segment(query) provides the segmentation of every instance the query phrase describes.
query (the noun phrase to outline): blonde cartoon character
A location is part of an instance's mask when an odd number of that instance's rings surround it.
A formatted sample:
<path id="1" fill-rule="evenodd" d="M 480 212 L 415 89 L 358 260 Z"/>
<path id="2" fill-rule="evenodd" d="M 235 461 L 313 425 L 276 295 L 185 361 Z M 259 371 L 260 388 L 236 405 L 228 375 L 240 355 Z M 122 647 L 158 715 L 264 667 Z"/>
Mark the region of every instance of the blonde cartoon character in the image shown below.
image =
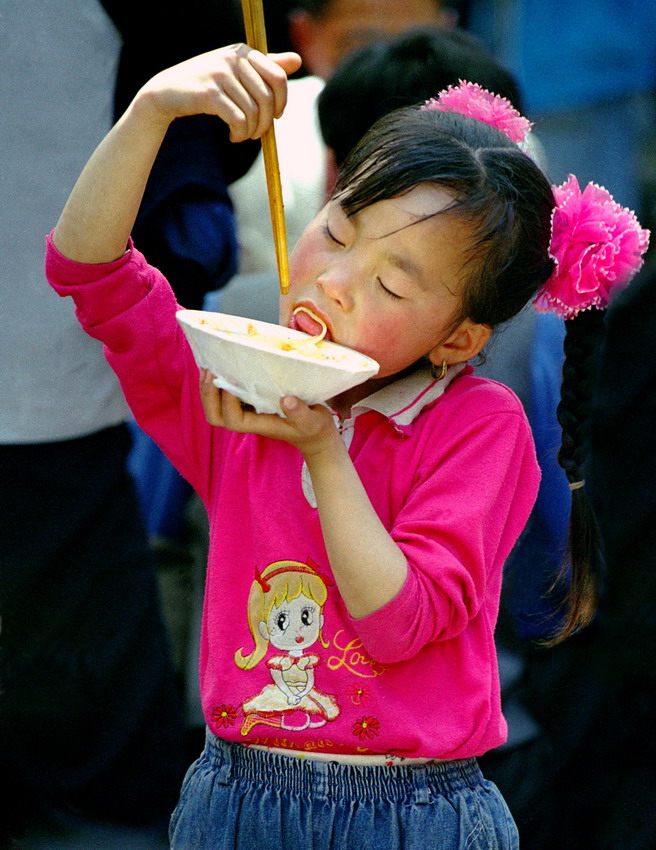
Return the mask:
<path id="1" fill-rule="evenodd" d="M 324 619 L 323 607 L 327 598 L 327 586 L 333 584 L 310 559 L 306 564 L 284 559 L 269 565 L 260 573 L 256 572 L 248 599 L 248 622 L 255 646 L 249 654 L 243 655 L 243 646 L 235 654 L 235 663 L 243 670 L 253 669 L 264 657 L 270 644 L 281 652 L 266 660 L 274 683 L 267 685 L 256 695 L 244 701 L 242 706 L 245 717 L 241 730 L 244 737 L 255 724 L 264 724 L 295 731 L 322 726 L 339 715 L 340 710 L 335 697 L 315 687 L 315 668 L 320 664 L 320 656 L 305 651 L 318 640 L 325 646 L 321 634 Z"/>

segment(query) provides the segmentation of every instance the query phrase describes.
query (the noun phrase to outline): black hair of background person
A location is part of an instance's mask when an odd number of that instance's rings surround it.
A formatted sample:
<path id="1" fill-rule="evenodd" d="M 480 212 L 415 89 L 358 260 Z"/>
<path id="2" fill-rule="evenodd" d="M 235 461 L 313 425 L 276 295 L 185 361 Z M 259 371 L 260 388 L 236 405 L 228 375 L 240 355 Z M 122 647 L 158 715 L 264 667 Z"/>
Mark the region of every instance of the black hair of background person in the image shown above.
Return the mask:
<path id="1" fill-rule="evenodd" d="M 656 326 L 656 253 L 653 246 L 639 275 L 612 303 L 606 314 L 606 332 L 599 354 L 599 365 L 593 396 L 589 459 L 586 470 L 586 486 L 599 526 L 605 557 L 604 584 L 597 613 L 598 642 L 594 650 L 611 694 L 601 705 L 601 719 L 595 731 L 603 737 L 601 746 L 593 732 L 585 743 L 596 757 L 593 789 L 597 792 L 589 807 L 603 811 L 606 841 L 597 845 L 602 849 L 629 845 L 634 850 L 652 850 L 656 845 L 656 742 L 652 732 L 656 711 L 656 452 L 653 445 L 656 432 L 656 367 L 651 354 Z M 610 772 L 600 769 L 605 761 L 614 766 Z"/>
<path id="2" fill-rule="evenodd" d="M 319 97 L 318 106 L 322 134 L 326 145 L 334 151 L 337 163 L 342 162 L 347 154 L 376 120 L 396 108 L 411 105 L 435 96 L 441 89 L 458 84 L 452 69 L 459 68 L 458 78 L 477 82 L 485 88 L 506 98 L 521 112 L 522 108 L 520 92 L 512 75 L 491 56 L 478 38 L 460 29 L 431 29 L 413 30 L 395 40 L 393 48 L 389 43 L 371 44 L 357 50 L 342 62 Z"/>
<path id="3" fill-rule="evenodd" d="M 653 441 L 656 430 L 656 368 L 650 355 L 656 330 L 656 251 L 652 247 L 646 264 L 630 286 L 614 300 L 606 315 L 606 332 L 599 356 L 599 368 L 594 392 L 590 442 L 590 459 L 586 473 L 586 481 L 598 520 L 604 544 L 606 561 L 605 592 L 600 602 L 599 617 L 617 649 L 628 651 L 624 673 L 656 678 L 656 658 L 656 458 Z M 648 657 L 640 654 L 640 648 L 648 651 Z"/>

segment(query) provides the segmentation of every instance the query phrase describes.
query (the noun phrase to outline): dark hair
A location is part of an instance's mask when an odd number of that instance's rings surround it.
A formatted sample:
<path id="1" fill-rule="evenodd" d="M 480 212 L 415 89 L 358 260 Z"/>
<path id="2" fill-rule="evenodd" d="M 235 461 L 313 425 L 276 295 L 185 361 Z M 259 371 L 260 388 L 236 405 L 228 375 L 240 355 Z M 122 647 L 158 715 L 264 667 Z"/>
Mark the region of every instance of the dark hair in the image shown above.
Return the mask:
<path id="1" fill-rule="evenodd" d="M 550 277 L 554 265 L 549 252 L 554 197 L 550 184 L 538 165 L 503 133 L 485 123 L 462 115 L 414 106 L 396 110 L 377 121 L 346 158 L 333 193 L 349 216 L 377 202 L 402 195 L 421 183 L 433 183 L 452 191 L 455 203 L 439 214 L 463 216 L 473 237 L 472 253 L 466 262 L 467 279 L 460 312 L 452 326 L 466 318 L 493 328 L 515 316 Z M 594 344 L 600 329 L 598 311 L 589 311 L 567 322 L 563 391 L 558 417 L 563 429 L 563 447 L 558 458 L 570 482 L 580 480 L 585 445 Z M 595 525 L 583 491 L 574 492 L 568 565 L 569 574 L 566 622 L 551 643 L 557 642 L 590 620 L 594 611 L 598 564 Z"/>
<path id="2" fill-rule="evenodd" d="M 514 317 L 552 273 L 553 263 L 548 254 L 551 215 L 554 203 L 551 187 L 540 169 L 505 134 L 482 122 L 454 113 L 407 107 L 384 116 L 365 135 L 344 162 L 334 191 L 348 216 L 376 202 L 404 194 L 420 183 L 434 183 L 450 190 L 457 199 L 448 210 L 449 214 L 462 216 L 473 229 L 474 247 L 469 263 L 468 283 L 463 296 L 462 312 L 455 323 L 467 318 L 493 328 Z"/>
<path id="3" fill-rule="evenodd" d="M 437 95 L 439 91 L 463 79 L 475 83 L 507 99 L 521 112 L 522 108 L 519 89 L 514 77 L 487 52 L 482 42 L 472 34 L 460 29 L 417 28 L 387 41 L 368 44 L 356 50 L 340 63 L 319 96 L 318 111 L 321 133 L 326 145 L 333 150 L 337 164 L 341 163 L 366 131 L 381 117 L 394 109 L 419 103 Z"/>
<path id="4" fill-rule="evenodd" d="M 561 399 L 557 412 L 562 431 L 562 445 L 557 458 L 569 482 L 576 485 L 572 492 L 568 547 L 570 574 L 567 578 L 566 615 L 563 624 L 553 639 L 545 645 L 554 645 L 591 621 L 594 614 L 602 571 L 601 540 L 598 526 L 584 487 L 584 465 L 589 452 L 590 411 L 592 402 L 592 389 L 595 381 L 599 350 L 604 330 L 604 312 L 592 307 L 565 321 L 566 333 L 564 343 L 565 356 L 561 389 Z M 561 577 L 567 573 L 564 568 Z"/>

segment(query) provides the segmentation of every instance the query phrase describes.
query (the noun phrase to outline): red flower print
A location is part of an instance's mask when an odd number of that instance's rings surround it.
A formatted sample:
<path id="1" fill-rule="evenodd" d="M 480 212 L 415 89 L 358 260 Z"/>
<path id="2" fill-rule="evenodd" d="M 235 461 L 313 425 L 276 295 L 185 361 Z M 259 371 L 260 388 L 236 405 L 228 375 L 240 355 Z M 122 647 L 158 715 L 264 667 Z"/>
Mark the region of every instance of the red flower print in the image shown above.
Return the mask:
<path id="1" fill-rule="evenodd" d="M 359 705 L 371 699 L 372 695 L 371 691 L 367 688 L 361 685 L 353 684 L 346 689 L 346 694 L 354 705 Z"/>
<path id="2" fill-rule="evenodd" d="M 380 722 L 377 718 L 369 716 L 361 718 L 353 724 L 353 734 L 358 737 L 363 741 L 367 739 L 372 739 L 380 734 Z"/>
<path id="3" fill-rule="evenodd" d="M 232 705 L 222 705 L 213 709 L 212 714 L 212 721 L 221 726 L 227 727 L 234 724 L 236 719 L 237 714 L 236 709 L 234 709 Z"/>

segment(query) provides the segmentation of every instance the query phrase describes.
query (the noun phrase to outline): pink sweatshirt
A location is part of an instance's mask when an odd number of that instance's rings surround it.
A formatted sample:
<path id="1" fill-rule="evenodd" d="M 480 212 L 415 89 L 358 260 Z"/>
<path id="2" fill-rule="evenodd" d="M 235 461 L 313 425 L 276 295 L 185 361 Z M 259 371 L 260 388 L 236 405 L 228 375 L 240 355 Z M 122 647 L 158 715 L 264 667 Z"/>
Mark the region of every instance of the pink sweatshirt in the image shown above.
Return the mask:
<path id="1" fill-rule="evenodd" d="M 73 295 L 79 320 L 90 335 L 101 340 L 135 416 L 201 496 L 209 514 L 210 544 L 200 655 L 200 686 L 206 722 L 217 736 L 234 741 L 306 751 L 349 754 L 385 754 L 392 764 L 398 757 L 462 758 L 481 754 L 505 741 L 494 639 L 503 563 L 526 522 L 536 496 L 540 477 L 529 427 L 520 403 L 508 388 L 473 375 L 469 366 L 451 380 L 438 382 L 422 369 L 362 401 L 339 426 L 353 462 L 380 519 L 408 559 L 408 580 L 395 599 L 367 617 L 351 619 L 332 578 L 310 481 L 299 451 L 286 443 L 211 427 L 205 421 L 198 390 L 198 369 L 175 318 L 176 300 L 165 279 L 134 248 L 114 263 L 92 266 L 68 262 L 49 242 L 46 274 L 59 295 Z"/>

